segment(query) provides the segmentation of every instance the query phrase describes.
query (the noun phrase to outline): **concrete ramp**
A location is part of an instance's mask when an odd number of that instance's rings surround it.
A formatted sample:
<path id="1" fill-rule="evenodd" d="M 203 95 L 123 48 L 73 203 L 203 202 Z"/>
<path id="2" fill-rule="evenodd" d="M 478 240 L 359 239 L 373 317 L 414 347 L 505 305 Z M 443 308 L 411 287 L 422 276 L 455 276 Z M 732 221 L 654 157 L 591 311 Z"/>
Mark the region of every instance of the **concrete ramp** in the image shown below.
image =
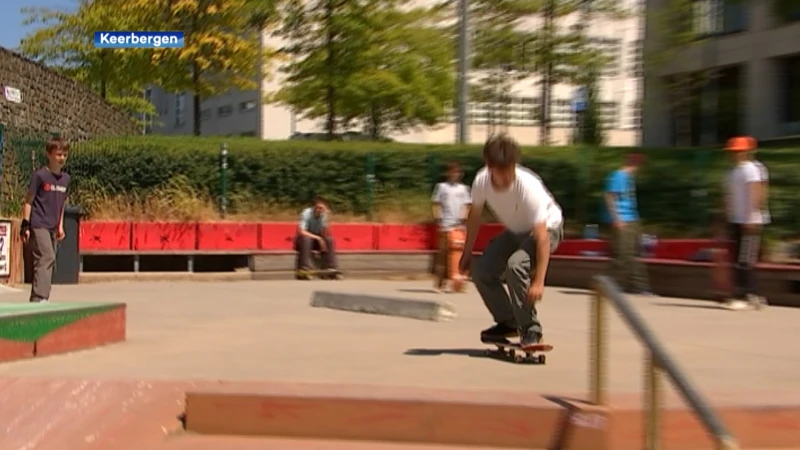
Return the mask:
<path id="1" fill-rule="evenodd" d="M 312 293 L 310 305 L 314 307 L 319 307 L 345 311 L 401 317 L 433 321 L 448 321 L 453 320 L 458 316 L 453 304 L 443 301 L 420 299 L 412 299 L 326 291 L 316 291 Z"/>

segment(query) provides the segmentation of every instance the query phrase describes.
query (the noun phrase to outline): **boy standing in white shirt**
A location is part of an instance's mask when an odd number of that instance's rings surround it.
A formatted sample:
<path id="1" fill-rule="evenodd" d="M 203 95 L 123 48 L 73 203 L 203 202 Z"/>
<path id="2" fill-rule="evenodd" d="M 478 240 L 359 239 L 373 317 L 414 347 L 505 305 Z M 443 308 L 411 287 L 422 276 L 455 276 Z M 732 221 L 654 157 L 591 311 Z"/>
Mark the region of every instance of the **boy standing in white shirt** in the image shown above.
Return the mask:
<path id="1" fill-rule="evenodd" d="M 508 337 L 518 335 L 523 349 L 533 347 L 542 341 L 542 327 L 537 315 L 535 304 L 542 299 L 547 270 L 551 253 L 556 249 L 563 237 L 563 218 L 561 209 L 537 174 L 519 165 L 520 151 L 518 144 L 505 134 L 488 139 L 483 149 L 484 167 L 477 174 L 472 187 L 472 206 L 467 221 L 467 234 L 464 251 L 460 264 L 462 274 L 469 269 L 472 253 L 480 225 L 483 208 L 488 205 L 506 230 L 492 240 L 471 269 L 472 279 L 483 300 L 494 319 L 495 325 L 481 332 L 481 341 L 485 343 L 507 342 Z M 501 276 L 505 273 L 508 291 L 502 285 Z"/>
<path id="2" fill-rule="evenodd" d="M 752 160 L 752 153 L 757 147 L 757 142 L 751 137 L 734 137 L 727 142 L 725 149 L 732 157 L 734 164 L 725 181 L 725 208 L 728 220 L 731 239 L 734 245 L 733 286 L 733 297 L 725 303 L 728 309 L 735 310 L 752 308 L 759 309 L 766 303 L 764 299 L 756 294 L 754 275 L 754 270 L 759 257 L 762 228 L 764 223 L 764 172 Z"/>
<path id="3" fill-rule="evenodd" d="M 471 203 L 469 187 L 462 183 L 463 172 L 459 162 L 452 161 L 446 165 L 446 175 L 447 181 L 437 184 L 432 195 L 432 205 L 433 215 L 437 224 L 438 250 L 435 256 L 434 268 L 435 278 L 435 290 L 439 291 L 443 289 L 449 272 L 448 268 L 449 234 L 451 230 L 462 228 Z"/>

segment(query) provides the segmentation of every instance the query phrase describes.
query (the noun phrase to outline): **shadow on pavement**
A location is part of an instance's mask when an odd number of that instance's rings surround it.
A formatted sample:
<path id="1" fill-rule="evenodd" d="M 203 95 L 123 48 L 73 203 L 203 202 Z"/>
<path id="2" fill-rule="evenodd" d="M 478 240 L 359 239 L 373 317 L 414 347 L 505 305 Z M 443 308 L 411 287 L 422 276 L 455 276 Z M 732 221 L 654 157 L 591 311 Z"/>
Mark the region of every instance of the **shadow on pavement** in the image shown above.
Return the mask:
<path id="1" fill-rule="evenodd" d="M 462 348 L 440 349 L 428 349 L 417 348 L 408 350 L 403 354 L 411 356 L 435 356 L 448 355 L 465 356 L 473 358 L 491 359 L 512 364 L 525 365 L 539 365 L 536 361 L 527 359 L 518 363 L 513 361 L 510 357 L 495 350 L 481 349 L 466 349 Z"/>
<path id="2" fill-rule="evenodd" d="M 591 295 L 591 291 L 577 290 L 569 290 L 563 289 L 558 291 L 560 294 L 571 295 Z"/>
<path id="3" fill-rule="evenodd" d="M 716 304 L 698 303 L 678 303 L 661 302 L 652 304 L 656 306 L 666 307 L 689 308 L 702 309 L 706 309 L 725 310 L 721 306 Z"/>
<path id="4" fill-rule="evenodd" d="M 432 288 L 425 289 L 421 288 L 401 288 L 397 289 L 398 292 L 411 293 L 422 293 L 433 294 L 438 293 Z"/>

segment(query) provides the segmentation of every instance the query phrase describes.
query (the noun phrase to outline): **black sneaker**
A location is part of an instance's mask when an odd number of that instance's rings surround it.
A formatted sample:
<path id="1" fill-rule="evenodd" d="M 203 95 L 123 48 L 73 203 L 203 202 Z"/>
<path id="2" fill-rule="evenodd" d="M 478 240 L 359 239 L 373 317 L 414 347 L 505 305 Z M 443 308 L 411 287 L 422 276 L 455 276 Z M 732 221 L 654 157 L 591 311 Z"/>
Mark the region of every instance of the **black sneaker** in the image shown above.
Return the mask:
<path id="1" fill-rule="evenodd" d="M 516 328 L 510 327 L 504 324 L 497 324 L 481 332 L 481 341 L 484 343 L 501 343 L 508 342 L 508 337 L 518 336 L 518 332 Z"/>

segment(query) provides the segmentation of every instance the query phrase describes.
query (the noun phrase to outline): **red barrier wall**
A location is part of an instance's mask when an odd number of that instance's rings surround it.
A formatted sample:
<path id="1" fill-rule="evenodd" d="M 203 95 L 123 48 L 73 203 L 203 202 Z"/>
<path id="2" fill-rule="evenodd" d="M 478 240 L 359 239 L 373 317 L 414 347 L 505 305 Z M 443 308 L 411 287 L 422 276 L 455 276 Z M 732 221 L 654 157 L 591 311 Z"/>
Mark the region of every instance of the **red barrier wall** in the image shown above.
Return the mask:
<path id="1" fill-rule="evenodd" d="M 187 250 L 195 250 L 197 247 L 197 223 L 159 222 L 142 222 L 138 223 L 133 223 L 133 244 L 132 249 L 142 251 Z"/>
<path id="2" fill-rule="evenodd" d="M 334 240 L 334 247 L 340 250 L 377 250 L 377 235 L 379 225 L 368 223 L 344 223 L 340 224 L 331 224 L 331 233 Z"/>
<path id="3" fill-rule="evenodd" d="M 229 223 L 223 222 L 213 223 L 198 223 L 197 228 L 197 249 L 210 251 L 221 250 L 250 250 L 259 248 L 259 224 L 255 223 Z"/>
<path id="4" fill-rule="evenodd" d="M 80 249 L 93 251 L 136 250 L 142 251 L 199 250 L 212 251 L 236 250 L 289 251 L 293 249 L 297 225 L 292 222 L 266 222 L 262 223 L 240 222 L 181 223 L 165 222 L 129 222 L 83 221 L 81 225 Z M 426 251 L 435 249 L 437 244 L 436 230 L 434 224 L 400 224 L 338 223 L 332 225 L 332 233 L 338 249 L 345 251 Z M 701 249 L 711 247 L 714 242 L 704 239 L 676 239 L 672 240 L 659 240 L 654 251 L 654 257 L 660 259 L 686 260 L 691 258 Z M 556 251 L 556 255 L 580 255 L 585 252 L 608 252 L 608 242 L 600 240 L 579 240 L 564 240 Z M 501 224 L 483 224 L 475 243 L 475 251 L 480 252 L 484 250 L 489 241 L 504 229 Z"/>
<path id="5" fill-rule="evenodd" d="M 80 222 L 79 248 L 83 250 L 131 250 L 132 246 L 132 223 L 128 222 Z"/>
<path id="6" fill-rule="evenodd" d="M 267 222 L 259 224 L 260 235 L 259 250 L 272 251 L 280 250 L 287 251 L 294 249 L 294 239 L 298 226 L 296 223 L 279 222 Z"/>
<path id="7" fill-rule="evenodd" d="M 436 248 L 436 233 L 434 225 L 415 225 L 393 224 L 382 224 L 376 225 L 377 231 L 377 236 L 376 249 L 386 251 L 419 251 L 430 250 Z"/>

